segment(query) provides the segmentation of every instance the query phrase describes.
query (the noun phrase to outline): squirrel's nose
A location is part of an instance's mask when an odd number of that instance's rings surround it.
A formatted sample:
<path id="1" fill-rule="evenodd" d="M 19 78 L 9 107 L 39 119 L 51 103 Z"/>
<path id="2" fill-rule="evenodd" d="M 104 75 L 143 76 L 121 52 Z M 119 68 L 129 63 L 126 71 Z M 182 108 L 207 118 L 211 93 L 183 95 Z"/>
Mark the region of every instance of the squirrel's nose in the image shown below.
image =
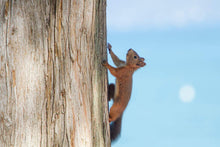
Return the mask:
<path id="1" fill-rule="evenodd" d="M 144 58 L 140 58 L 140 61 L 144 61 L 145 59 Z"/>

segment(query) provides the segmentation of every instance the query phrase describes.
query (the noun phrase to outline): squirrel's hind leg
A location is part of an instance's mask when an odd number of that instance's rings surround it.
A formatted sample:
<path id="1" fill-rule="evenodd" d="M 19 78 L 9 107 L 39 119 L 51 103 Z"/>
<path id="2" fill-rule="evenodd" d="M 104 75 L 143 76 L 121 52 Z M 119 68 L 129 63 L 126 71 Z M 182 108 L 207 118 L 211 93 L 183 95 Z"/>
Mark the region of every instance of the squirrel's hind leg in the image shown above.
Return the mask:
<path id="1" fill-rule="evenodd" d="M 120 135 L 121 130 L 122 116 L 122 114 L 120 117 L 110 124 L 110 137 L 112 142 L 116 140 L 117 140 L 117 139 Z M 115 86 L 115 84 L 112 84 L 112 83 L 108 85 L 108 100 L 109 102 L 112 98 L 114 101 Z"/>

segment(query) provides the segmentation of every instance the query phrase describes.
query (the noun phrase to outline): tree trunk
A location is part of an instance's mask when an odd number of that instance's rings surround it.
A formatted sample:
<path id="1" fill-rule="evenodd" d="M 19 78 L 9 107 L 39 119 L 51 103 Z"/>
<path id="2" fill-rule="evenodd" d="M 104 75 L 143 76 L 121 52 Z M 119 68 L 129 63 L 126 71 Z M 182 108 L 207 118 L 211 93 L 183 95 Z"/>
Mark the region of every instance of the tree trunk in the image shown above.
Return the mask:
<path id="1" fill-rule="evenodd" d="M 108 115 L 107 92 L 107 73 L 105 68 L 101 64 L 102 60 L 106 58 L 106 0 L 0 0 L 0 106 L 0 146 L 32 146 L 36 147 L 41 146 L 45 147 L 56 146 L 88 147 L 93 146 L 95 147 L 110 146 Z"/>

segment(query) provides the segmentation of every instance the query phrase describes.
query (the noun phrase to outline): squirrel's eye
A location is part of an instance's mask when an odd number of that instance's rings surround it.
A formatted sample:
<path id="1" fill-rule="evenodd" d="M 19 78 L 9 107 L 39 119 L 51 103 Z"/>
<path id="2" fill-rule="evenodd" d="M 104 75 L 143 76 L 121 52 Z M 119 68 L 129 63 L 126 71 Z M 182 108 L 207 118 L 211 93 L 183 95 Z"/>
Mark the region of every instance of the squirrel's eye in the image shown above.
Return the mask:
<path id="1" fill-rule="evenodd" d="M 134 56 L 134 59 L 137 59 L 137 56 Z"/>

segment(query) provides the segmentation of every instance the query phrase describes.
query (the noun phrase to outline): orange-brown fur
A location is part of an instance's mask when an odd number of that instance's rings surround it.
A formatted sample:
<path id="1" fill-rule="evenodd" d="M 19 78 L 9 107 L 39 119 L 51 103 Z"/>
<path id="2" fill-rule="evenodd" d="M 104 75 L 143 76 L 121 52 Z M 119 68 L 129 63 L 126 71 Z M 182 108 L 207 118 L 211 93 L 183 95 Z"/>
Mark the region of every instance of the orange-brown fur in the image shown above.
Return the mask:
<path id="1" fill-rule="evenodd" d="M 130 49 L 128 51 L 126 58 L 126 62 L 125 62 L 121 60 L 115 55 L 111 49 L 111 45 L 109 43 L 108 46 L 109 52 L 112 58 L 114 63 L 117 67 L 118 68 L 115 68 L 108 64 L 109 63 L 105 61 L 104 60 L 103 65 L 108 68 L 111 74 L 116 77 L 116 82 L 114 90 L 114 96 L 113 98 L 114 102 L 110 110 L 109 117 L 109 122 L 115 121 L 120 118 L 120 123 L 121 121 L 121 117 L 130 99 L 132 88 L 132 76 L 134 72 L 135 71 L 141 67 L 145 66 L 144 58 L 139 57 L 139 56 L 134 50 Z M 108 94 L 111 95 L 113 94 Z"/>

